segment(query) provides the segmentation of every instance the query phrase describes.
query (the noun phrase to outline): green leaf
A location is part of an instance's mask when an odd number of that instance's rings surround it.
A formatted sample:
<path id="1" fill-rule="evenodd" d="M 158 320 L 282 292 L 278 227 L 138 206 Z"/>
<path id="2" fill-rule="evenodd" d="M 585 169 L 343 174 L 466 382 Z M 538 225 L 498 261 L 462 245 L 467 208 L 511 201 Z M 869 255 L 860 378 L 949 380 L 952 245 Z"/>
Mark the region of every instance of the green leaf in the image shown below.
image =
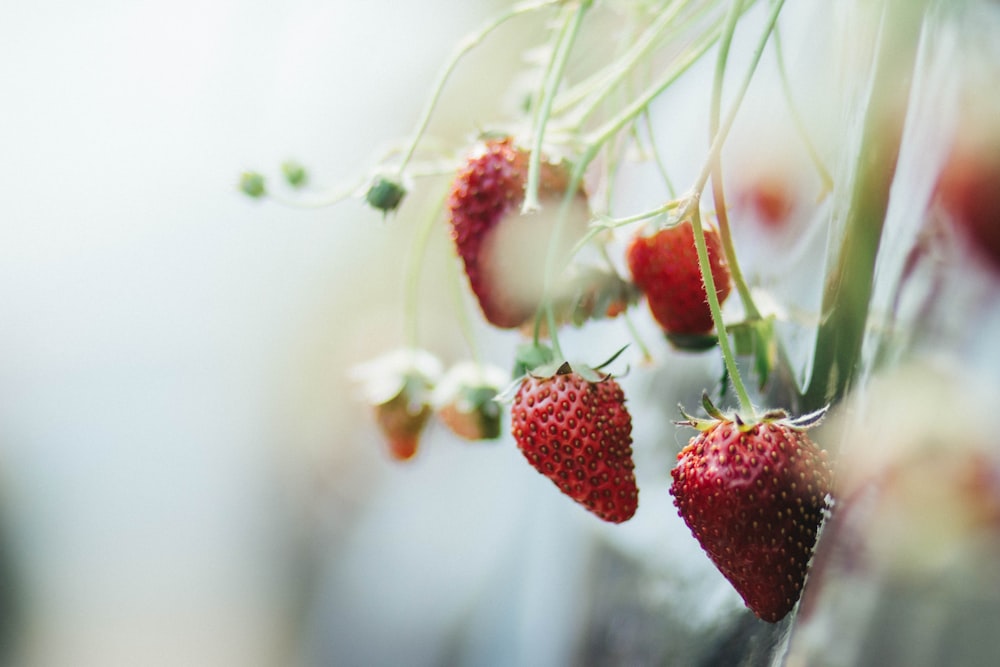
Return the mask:
<path id="1" fill-rule="evenodd" d="M 665 336 L 670 343 L 677 349 L 682 351 L 701 352 L 713 348 L 718 342 L 718 337 L 714 334 L 684 334 L 666 333 Z"/>
<path id="2" fill-rule="evenodd" d="M 774 327 L 774 321 L 773 317 L 756 321 L 754 329 L 754 369 L 758 379 L 758 386 L 761 390 L 765 387 L 776 362 L 778 353 Z"/>
<path id="3" fill-rule="evenodd" d="M 515 360 L 513 372 L 513 377 L 517 378 L 526 374 L 530 371 L 538 369 L 553 362 L 555 358 L 552 349 L 542 344 L 525 343 L 518 346 L 515 353 Z"/>
<path id="4" fill-rule="evenodd" d="M 739 356 L 748 356 L 753 355 L 756 347 L 755 342 L 755 328 L 753 324 L 748 322 L 740 322 L 735 324 L 729 325 L 728 330 L 733 340 L 734 353 Z"/>

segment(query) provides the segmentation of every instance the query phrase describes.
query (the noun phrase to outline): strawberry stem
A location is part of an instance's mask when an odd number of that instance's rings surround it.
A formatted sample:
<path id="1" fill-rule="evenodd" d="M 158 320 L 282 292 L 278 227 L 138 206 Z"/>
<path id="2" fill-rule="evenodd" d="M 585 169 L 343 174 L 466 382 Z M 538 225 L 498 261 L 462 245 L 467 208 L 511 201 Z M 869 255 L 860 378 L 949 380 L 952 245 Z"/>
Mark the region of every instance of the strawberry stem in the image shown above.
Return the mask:
<path id="1" fill-rule="evenodd" d="M 778 70 L 782 88 L 790 114 L 805 148 L 818 173 L 823 185 L 823 195 L 833 190 L 833 180 L 809 135 L 808 131 L 796 105 L 793 97 L 785 62 L 779 28 L 775 28 L 773 40 Z"/>
<path id="2" fill-rule="evenodd" d="M 568 110 L 572 105 L 583 101 L 588 95 L 592 95 L 585 106 L 578 109 L 574 114 L 574 123 L 580 124 L 593 113 L 622 80 L 657 46 L 662 33 L 673 24 L 679 13 L 688 3 L 682 0 L 675 0 L 671 5 L 660 11 L 654 21 L 638 38 L 630 49 L 605 70 L 601 70 L 596 76 L 596 81 L 585 81 L 583 88 L 571 91 L 564 100 L 560 100 L 560 111 Z M 692 22 L 701 16 L 699 11 L 687 22 Z M 581 89 L 585 95 L 579 94 Z"/>
<path id="3" fill-rule="evenodd" d="M 625 217 L 608 219 L 593 227 L 597 230 L 614 229 L 629 225 L 663 215 L 679 208 L 686 203 L 682 200 L 671 200 L 660 206 L 640 213 Z"/>
<path id="4" fill-rule="evenodd" d="M 460 264 L 462 260 L 458 257 L 453 257 L 451 262 L 452 268 L 449 278 L 452 296 L 455 305 L 456 315 L 461 333 L 467 344 L 472 360 L 477 367 L 481 367 L 481 357 L 474 333 L 463 286 Z"/>
<path id="5" fill-rule="evenodd" d="M 426 218 L 418 229 L 408 259 L 407 268 L 405 272 L 404 319 L 404 326 L 406 342 L 410 348 L 417 348 L 419 339 L 418 312 L 418 295 L 419 279 L 424 257 L 432 231 L 441 217 L 447 198 L 443 196 L 431 215 Z"/>
<path id="6" fill-rule="evenodd" d="M 703 56 L 719 38 L 718 25 L 713 25 L 692 47 L 673 63 L 673 67 L 667 70 L 663 77 L 650 86 L 618 114 L 590 133 L 584 138 L 587 145 L 598 148 L 615 136 L 627 124 L 646 109 L 650 103 L 671 85 Z"/>
<path id="7" fill-rule="evenodd" d="M 525 196 L 522 206 L 522 212 L 530 212 L 538 210 L 540 206 L 538 195 L 543 147 L 545 132 L 551 113 L 554 98 L 564 74 L 569 55 L 576 40 L 584 15 L 591 5 L 591 0 L 585 0 L 580 2 L 575 11 L 570 14 L 559 33 L 555 50 L 546 70 L 541 97 L 533 125 L 533 143 L 529 161 Z"/>
<path id="8" fill-rule="evenodd" d="M 772 7 L 765 29 L 752 56 L 751 63 L 726 117 L 714 135 L 707 159 L 693 190 L 687 212 L 691 219 L 700 268 L 723 359 L 740 404 L 741 411 L 749 415 L 754 415 L 752 403 L 735 360 L 719 304 L 700 217 L 700 198 L 709 178 L 713 173 L 713 189 L 718 187 L 721 194 L 721 173 L 720 162 L 721 150 L 731 128 L 783 6 L 785 0 L 777 0 Z M 717 116 L 723 78 L 728 56 L 728 50 L 744 4 L 744 0 L 735 0 L 727 19 L 717 64 L 713 92 L 712 115 Z M 728 226 L 724 229 L 720 227 L 720 234 L 733 278 L 750 317 L 759 315 L 735 259 L 735 251 Z M 722 205 L 716 210 L 721 222 L 725 219 L 725 202 L 716 201 Z M 712 125 L 719 123 L 713 119 Z"/>
<path id="9" fill-rule="evenodd" d="M 702 226 L 697 196 L 694 196 L 691 211 L 691 221 L 700 268 L 713 321 L 717 332 L 719 344 L 725 365 L 738 398 L 741 412 L 745 415 L 754 416 L 754 408 L 737 366 L 722 316 L 721 309 L 711 268 L 704 231 Z"/>
<path id="10" fill-rule="evenodd" d="M 719 158 L 723 146 L 733 125 L 735 118 L 751 82 L 765 47 L 777 21 L 778 16 L 784 4 L 784 0 L 776 0 L 773 7 L 764 31 L 753 54 L 748 71 L 727 114 L 713 140 L 705 163 L 693 189 L 694 193 L 699 196 L 703 191 L 713 170 L 714 165 Z M 740 4 L 742 0 L 735 0 Z"/>
<path id="11" fill-rule="evenodd" d="M 648 139 L 656 166 L 667 188 L 668 193 L 671 199 L 676 199 L 676 190 L 663 160 L 657 143 L 655 138 L 653 125 L 651 116 L 648 107 L 643 113 L 643 119 L 645 124 Z"/>
<path id="12" fill-rule="evenodd" d="M 432 89 L 432 94 L 425 105 L 413 135 L 398 168 L 398 174 L 401 178 L 419 143 L 427 127 L 447 81 L 462 58 L 485 39 L 491 33 L 512 18 L 551 6 L 559 4 L 561 0 L 543 0 L 539 2 L 524 2 L 516 4 L 503 13 L 491 20 L 477 31 L 467 36 L 460 42 L 439 74 Z"/>
<path id="13" fill-rule="evenodd" d="M 731 276 L 749 319 L 759 319 L 760 315 L 739 264 L 729 223 L 723 185 L 721 161 L 721 149 L 715 153 L 711 163 L 712 190 L 721 243 L 730 269 Z M 710 137 L 716 137 L 719 131 L 722 91 L 730 48 L 736 27 L 746 0 L 735 0 L 727 17 L 716 63 L 710 108 Z M 745 82 L 748 84 L 754 73 L 752 68 Z"/>

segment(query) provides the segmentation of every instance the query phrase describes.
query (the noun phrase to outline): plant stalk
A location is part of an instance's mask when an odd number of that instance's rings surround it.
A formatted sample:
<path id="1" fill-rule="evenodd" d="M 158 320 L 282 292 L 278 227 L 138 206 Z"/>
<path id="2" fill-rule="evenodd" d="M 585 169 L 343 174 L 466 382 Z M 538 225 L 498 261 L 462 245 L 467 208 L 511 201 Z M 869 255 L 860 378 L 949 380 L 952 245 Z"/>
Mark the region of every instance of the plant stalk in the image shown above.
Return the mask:
<path id="1" fill-rule="evenodd" d="M 828 275 L 822 302 L 821 322 L 817 334 L 810 380 L 804 396 L 804 409 L 810 411 L 841 400 L 857 376 L 867 322 L 876 262 L 901 143 L 904 121 L 917 52 L 925 4 L 919 0 L 886 0 L 883 7 L 860 143 L 853 171 L 853 181 L 836 268 Z"/>

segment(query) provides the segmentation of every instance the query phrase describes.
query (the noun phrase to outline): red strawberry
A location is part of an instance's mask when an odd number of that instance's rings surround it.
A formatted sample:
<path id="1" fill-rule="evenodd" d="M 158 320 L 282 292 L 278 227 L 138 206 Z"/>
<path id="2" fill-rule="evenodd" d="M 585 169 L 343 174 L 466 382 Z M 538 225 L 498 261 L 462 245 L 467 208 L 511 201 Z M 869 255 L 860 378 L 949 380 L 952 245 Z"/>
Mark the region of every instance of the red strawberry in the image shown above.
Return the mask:
<path id="1" fill-rule="evenodd" d="M 542 211 L 522 215 L 529 160 L 529 153 L 514 146 L 510 138 L 486 141 L 481 153 L 470 157 L 453 182 L 448 202 L 452 238 L 461 257 L 472 289 L 487 320 L 499 328 L 516 328 L 531 318 L 539 305 L 550 238 L 569 179 L 565 165 L 542 162 L 539 191 Z M 565 254 L 583 234 L 590 217 L 585 194 L 579 191 L 568 213 L 569 229 L 561 237 L 561 252 Z"/>
<path id="2" fill-rule="evenodd" d="M 831 488 L 831 474 L 824 452 L 806 436 L 804 420 L 782 420 L 783 414 L 773 413 L 752 425 L 726 418 L 714 411 L 717 417 L 711 421 L 691 420 L 684 422 L 701 430 L 678 455 L 678 464 L 672 472 L 671 494 L 682 518 L 715 565 L 742 596 L 747 606 L 760 618 L 771 623 L 781 620 L 798 600 Z"/>
<path id="3" fill-rule="evenodd" d="M 582 374 L 574 370 L 566 362 L 550 377 L 525 376 L 511 404 L 512 430 L 519 448 L 534 468 L 554 482 L 561 491 L 605 521 L 620 523 L 631 519 L 637 508 L 638 497 L 631 446 L 631 418 L 625 406 L 625 397 L 618 383 L 611 376 L 587 378 L 583 375 L 597 375 L 593 371 L 581 369 Z"/>
<path id="4" fill-rule="evenodd" d="M 627 250 L 627 261 L 635 283 L 646 296 L 654 318 L 668 334 L 690 335 L 705 334 L 714 328 L 699 267 L 692 225 L 688 220 L 675 226 L 661 230 L 651 236 L 640 234 L 634 237 Z M 720 304 L 726 299 L 731 289 L 730 273 L 724 257 L 718 232 L 707 225 L 704 230 L 713 278 Z"/>

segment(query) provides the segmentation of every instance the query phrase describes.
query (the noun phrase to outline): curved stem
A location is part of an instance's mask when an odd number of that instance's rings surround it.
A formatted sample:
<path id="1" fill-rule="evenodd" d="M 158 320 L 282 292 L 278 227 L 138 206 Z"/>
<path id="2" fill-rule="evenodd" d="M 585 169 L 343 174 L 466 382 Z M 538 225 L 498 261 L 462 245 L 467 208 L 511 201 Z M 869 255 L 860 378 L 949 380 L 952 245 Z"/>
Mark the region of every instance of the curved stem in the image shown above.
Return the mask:
<path id="1" fill-rule="evenodd" d="M 589 81 L 584 83 L 583 91 L 588 94 L 582 96 L 576 91 L 571 91 L 561 103 L 559 110 L 564 112 L 573 105 L 582 102 L 590 93 L 595 92 L 587 103 L 575 116 L 575 123 L 581 123 L 594 112 L 612 91 L 658 43 L 661 35 L 671 24 L 687 3 L 676 0 L 667 7 L 661 10 L 654 21 L 638 38 L 631 47 L 606 70 L 602 70 L 597 76 L 597 85 Z"/>
<path id="2" fill-rule="evenodd" d="M 716 292 L 700 217 L 700 198 L 709 178 L 718 167 L 723 146 L 758 65 L 761 56 L 783 6 L 785 0 L 776 0 L 769 16 L 769 20 L 752 57 L 749 69 L 726 117 L 715 133 L 708 157 L 693 190 L 686 214 L 691 218 L 700 267 L 712 316 L 716 329 L 719 343 L 728 374 L 737 394 L 742 412 L 753 415 L 753 406 L 735 361 Z M 713 115 L 716 111 L 715 105 L 720 104 L 722 82 L 730 41 L 743 6 L 743 0 L 735 0 L 727 20 L 723 44 L 717 64 L 715 82 L 713 89 Z M 731 254 L 731 236 L 727 226 L 725 235 L 719 230 L 724 243 L 729 238 L 730 245 L 724 247 L 731 262 L 731 272 L 735 263 L 735 252 Z M 748 297 L 749 291 L 741 277 L 741 281 Z M 752 308 L 754 303 L 749 299 L 749 303 Z"/>
<path id="3" fill-rule="evenodd" d="M 721 149 L 714 154 L 711 164 L 711 174 L 713 198 L 722 246 L 730 269 L 731 276 L 749 319 L 759 319 L 760 315 L 739 264 L 729 223 L 723 184 L 721 161 Z M 727 18 L 716 64 L 710 110 L 710 137 L 717 137 L 719 130 L 722 92 L 729 52 L 737 23 L 742 12 L 745 0 L 734 0 Z M 746 81 L 747 85 L 753 73 L 752 68 Z M 766 31 L 764 39 L 768 39 Z"/>
<path id="4" fill-rule="evenodd" d="M 559 358 L 563 358 L 559 347 L 551 294 L 553 280 L 564 271 L 568 258 L 562 258 L 562 262 L 556 255 L 563 229 L 566 223 L 570 206 L 579 189 L 586 169 L 596 156 L 601 146 L 592 143 L 576 163 L 570 177 L 560 205 L 558 215 L 547 248 L 543 278 L 542 301 L 535 318 L 534 339 L 538 343 L 541 322 L 544 317 L 548 323 L 554 350 Z"/>
<path id="5" fill-rule="evenodd" d="M 585 137 L 585 143 L 589 146 L 599 148 L 647 108 L 650 103 L 671 85 L 703 56 L 719 38 L 718 26 L 713 26 L 683 56 L 673 63 L 673 68 L 667 70 L 664 76 L 646 89 L 624 109 Z"/>
<path id="6" fill-rule="evenodd" d="M 418 229 L 408 257 L 407 267 L 405 272 L 404 299 L 404 327 L 407 345 L 413 348 L 417 347 L 419 339 L 418 314 L 418 296 L 419 278 L 426 249 L 433 229 L 440 217 L 447 199 L 446 195 L 435 208 L 434 213 L 428 217 Z"/>
<path id="7" fill-rule="evenodd" d="M 415 131 L 404 154 L 397 173 L 401 177 L 414 153 L 427 126 L 446 83 L 456 66 L 466 54 L 482 42 L 489 34 L 512 18 L 547 7 L 559 4 L 559 0 L 544 0 L 539 2 L 525 2 L 516 4 L 461 41 L 439 74 L 432 89 L 433 91 L 422 112 Z"/>
<path id="8" fill-rule="evenodd" d="M 672 199 L 676 199 L 676 191 L 660 152 L 654 134 L 654 129 L 650 112 L 648 107 L 643 113 L 643 119 L 646 126 L 646 130 L 654 160 L 661 177 L 664 181 L 669 195 Z"/>
<path id="9" fill-rule="evenodd" d="M 712 172 L 714 163 L 718 160 L 723 146 L 754 75 L 764 49 L 782 8 L 785 0 L 777 0 L 772 9 L 766 28 L 761 37 L 752 57 L 750 66 L 734 101 L 714 138 L 705 163 L 693 189 L 694 193 L 700 196 L 703 191 Z"/>
<path id="10" fill-rule="evenodd" d="M 708 254 L 704 231 L 701 222 L 698 197 L 694 197 L 695 206 L 692 211 L 691 220 L 699 262 L 701 272 L 712 317 L 717 333 L 719 344 L 727 371 L 736 393 L 739 401 L 741 415 L 753 418 L 754 409 L 748 393 L 738 369 L 723 319 Z"/>
<path id="11" fill-rule="evenodd" d="M 459 266 L 460 258 L 454 257 L 451 263 L 453 268 L 450 272 L 449 281 L 453 300 L 455 305 L 456 315 L 461 333 L 468 347 L 473 361 L 477 366 L 481 366 L 481 356 L 476 342 L 471 320 L 462 288 L 462 278 Z"/>
<path id="12" fill-rule="evenodd" d="M 785 63 L 780 34 L 780 30 L 775 28 L 773 42 L 782 89 L 790 114 L 805 148 L 818 173 L 823 184 L 823 195 L 833 190 L 833 179 L 823 162 L 815 146 L 811 140 L 801 115 L 794 101 Z"/>
<path id="13" fill-rule="evenodd" d="M 548 67 L 543 86 L 543 91 L 533 129 L 533 143 L 529 161 L 525 196 L 522 206 L 522 212 L 530 212 L 540 209 L 538 194 L 544 137 L 556 92 L 563 77 L 570 53 L 578 35 L 584 15 L 591 5 L 590 0 L 581 1 L 564 25 L 557 41 L 557 46 Z"/>

